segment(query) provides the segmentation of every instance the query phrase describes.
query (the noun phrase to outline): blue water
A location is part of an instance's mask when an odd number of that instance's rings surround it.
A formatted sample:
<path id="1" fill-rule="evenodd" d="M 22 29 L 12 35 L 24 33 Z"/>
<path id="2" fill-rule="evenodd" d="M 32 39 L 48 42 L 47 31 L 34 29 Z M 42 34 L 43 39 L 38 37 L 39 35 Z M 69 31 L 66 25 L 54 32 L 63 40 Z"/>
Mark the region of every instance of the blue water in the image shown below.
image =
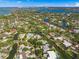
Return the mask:
<path id="1" fill-rule="evenodd" d="M 71 10 L 61 9 L 54 9 L 42 8 L 36 8 L 34 9 L 38 11 L 36 12 L 44 13 L 48 13 L 46 12 L 53 13 L 79 13 L 79 10 L 73 10 L 75 11 Z M 18 9 L 14 7 L 0 7 L 0 15 L 4 15 L 11 14 L 11 13 L 14 9 Z M 27 9 L 29 8 L 24 8 Z M 22 7 L 22 9 L 23 9 L 23 8 Z M 30 9 L 31 11 L 31 8 Z"/>
<path id="2" fill-rule="evenodd" d="M 6 7 L 0 7 L 0 15 L 7 15 L 12 13 L 13 9 L 14 9 L 16 8 Z"/>
<path id="3" fill-rule="evenodd" d="M 53 9 L 43 8 L 38 11 L 43 12 L 55 13 L 79 13 L 79 10 L 73 10 L 61 9 Z"/>

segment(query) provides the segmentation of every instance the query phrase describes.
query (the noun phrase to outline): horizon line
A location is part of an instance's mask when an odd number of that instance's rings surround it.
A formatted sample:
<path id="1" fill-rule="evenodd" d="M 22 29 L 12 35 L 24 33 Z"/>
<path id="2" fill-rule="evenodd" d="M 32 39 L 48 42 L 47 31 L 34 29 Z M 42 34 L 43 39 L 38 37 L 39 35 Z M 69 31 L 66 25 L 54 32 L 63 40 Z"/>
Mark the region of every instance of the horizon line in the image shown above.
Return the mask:
<path id="1" fill-rule="evenodd" d="M 1 7 L 79 7 L 79 6 L 0 6 Z"/>

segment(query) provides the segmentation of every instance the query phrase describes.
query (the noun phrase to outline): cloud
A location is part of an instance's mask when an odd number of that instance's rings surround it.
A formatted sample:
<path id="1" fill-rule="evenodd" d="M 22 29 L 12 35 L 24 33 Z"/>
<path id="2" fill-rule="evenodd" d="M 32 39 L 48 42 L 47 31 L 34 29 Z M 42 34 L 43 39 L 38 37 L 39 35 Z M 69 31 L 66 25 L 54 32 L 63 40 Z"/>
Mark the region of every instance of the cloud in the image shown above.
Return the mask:
<path id="1" fill-rule="evenodd" d="M 22 3 L 22 1 L 17 1 L 17 3 Z"/>
<path id="2" fill-rule="evenodd" d="M 31 7 L 53 7 L 53 4 L 49 3 L 51 4 L 47 3 L 37 3 L 39 4 L 34 4 L 30 5 L 30 4 L 26 6 Z"/>
<path id="3" fill-rule="evenodd" d="M 76 3 L 66 4 L 65 3 L 65 7 L 79 7 L 79 2 L 74 2 Z"/>
<path id="4" fill-rule="evenodd" d="M 79 7 L 79 2 L 76 2 L 74 5 L 74 6 Z"/>

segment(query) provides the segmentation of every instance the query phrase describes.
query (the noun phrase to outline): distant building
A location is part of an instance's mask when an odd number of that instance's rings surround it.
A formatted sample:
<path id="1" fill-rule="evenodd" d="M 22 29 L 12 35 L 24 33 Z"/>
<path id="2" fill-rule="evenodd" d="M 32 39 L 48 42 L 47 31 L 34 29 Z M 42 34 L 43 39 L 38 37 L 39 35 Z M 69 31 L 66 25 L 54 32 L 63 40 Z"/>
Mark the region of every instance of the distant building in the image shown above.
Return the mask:
<path id="1" fill-rule="evenodd" d="M 68 25 L 65 19 L 62 19 L 62 23 L 61 27 L 65 29 L 69 26 Z"/>
<path id="2" fill-rule="evenodd" d="M 72 30 L 76 33 L 79 33 L 79 29 L 74 29 Z"/>
<path id="3" fill-rule="evenodd" d="M 69 32 L 75 33 L 79 33 L 79 29 L 73 29 Z"/>
<path id="4" fill-rule="evenodd" d="M 49 51 L 47 52 L 49 55 L 47 59 L 58 59 L 59 56 L 58 55 L 55 51 Z"/>
<path id="5" fill-rule="evenodd" d="M 44 22 L 49 22 L 49 20 L 47 16 L 44 20 Z"/>

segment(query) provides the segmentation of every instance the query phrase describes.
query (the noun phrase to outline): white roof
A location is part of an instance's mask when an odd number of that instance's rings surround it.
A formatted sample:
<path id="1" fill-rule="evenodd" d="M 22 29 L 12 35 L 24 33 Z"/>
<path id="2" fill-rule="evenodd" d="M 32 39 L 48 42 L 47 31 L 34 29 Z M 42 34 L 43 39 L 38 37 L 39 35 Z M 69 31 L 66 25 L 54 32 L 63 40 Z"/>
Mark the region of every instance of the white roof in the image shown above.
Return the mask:
<path id="1" fill-rule="evenodd" d="M 47 52 L 49 55 L 48 59 L 57 59 L 57 53 L 53 51 L 49 51 Z"/>
<path id="2" fill-rule="evenodd" d="M 72 44 L 69 42 L 65 40 L 64 39 L 64 43 L 63 44 L 67 47 L 71 46 Z"/>

